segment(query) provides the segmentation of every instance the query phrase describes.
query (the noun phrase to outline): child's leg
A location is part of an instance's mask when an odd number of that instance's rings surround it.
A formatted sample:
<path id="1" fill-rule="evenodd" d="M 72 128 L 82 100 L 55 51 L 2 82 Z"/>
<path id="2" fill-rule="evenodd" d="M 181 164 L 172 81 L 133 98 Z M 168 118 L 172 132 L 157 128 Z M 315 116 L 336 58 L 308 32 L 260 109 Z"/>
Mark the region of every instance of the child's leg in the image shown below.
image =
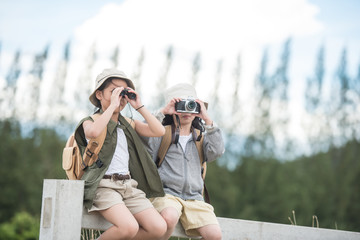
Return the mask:
<path id="1" fill-rule="evenodd" d="M 165 234 L 166 230 L 166 224 L 164 220 L 156 210 L 151 203 L 149 199 L 147 199 L 145 193 L 141 190 L 137 188 L 137 183 L 133 178 L 125 183 L 127 188 L 123 196 L 125 205 L 133 215 L 137 222 L 139 226 L 139 230 L 136 235 L 134 239 L 159 239 Z"/>
<path id="2" fill-rule="evenodd" d="M 101 235 L 99 239 L 103 240 L 108 239 L 132 239 L 137 233 L 139 228 L 138 224 L 136 220 L 128 209 L 124 204 L 117 204 L 105 210 L 99 211 L 104 217 L 104 218 L 114 225 L 108 229 Z"/>
<path id="3" fill-rule="evenodd" d="M 182 206 L 179 202 L 176 197 L 175 197 L 171 195 L 167 194 L 163 197 L 159 197 L 152 199 L 152 203 L 156 210 L 160 212 L 161 215 L 165 221 L 167 225 L 167 227 L 166 234 L 160 239 L 168 239 L 171 235 L 175 228 L 176 224 L 177 224 L 181 214 L 182 210 Z"/>
<path id="4" fill-rule="evenodd" d="M 220 240 L 222 239 L 221 230 L 219 226 L 220 225 L 213 224 L 209 224 L 211 225 L 208 225 L 201 227 L 197 229 L 200 234 L 204 240 Z"/>
<path id="5" fill-rule="evenodd" d="M 192 236 L 196 236 L 201 235 L 202 239 L 209 240 L 218 240 L 222 239 L 221 230 L 213 208 L 210 204 L 203 202 L 205 201 L 189 200 L 180 200 L 184 208 L 184 213 L 181 215 L 180 220 L 184 228 L 187 235 Z"/>
<path id="6" fill-rule="evenodd" d="M 166 224 L 164 220 L 160 215 L 155 209 L 156 208 L 150 208 L 145 210 L 138 213 L 134 214 L 135 219 L 136 219 L 140 226 L 139 230 L 137 234 L 134 239 L 144 240 L 147 239 L 159 239 L 164 236 L 164 235 L 166 231 Z"/>
<path id="7" fill-rule="evenodd" d="M 178 222 L 180 216 L 179 215 L 177 210 L 173 207 L 168 207 L 166 208 L 160 212 L 161 215 L 165 221 L 167 225 L 167 230 L 163 238 L 162 239 L 164 240 L 169 239 L 171 235 L 174 230 L 176 225 Z"/>

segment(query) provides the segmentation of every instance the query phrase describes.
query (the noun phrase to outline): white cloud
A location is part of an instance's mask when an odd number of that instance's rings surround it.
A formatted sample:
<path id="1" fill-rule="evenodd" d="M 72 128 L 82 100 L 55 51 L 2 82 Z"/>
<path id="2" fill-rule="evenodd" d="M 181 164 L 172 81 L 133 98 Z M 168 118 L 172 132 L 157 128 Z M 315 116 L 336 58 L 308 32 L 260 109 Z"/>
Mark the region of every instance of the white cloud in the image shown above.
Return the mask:
<path id="1" fill-rule="evenodd" d="M 281 41 L 288 36 L 298 36 L 311 34 L 320 30 L 322 25 L 314 18 L 319 9 L 303 0 L 275 0 L 271 1 L 261 0 L 248 1 L 224 0 L 211 1 L 205 0 L 185 0 L 179 1 L 157 0 L 150 1 L 142 0 L 128 0 L 121 4 L 111 4 L 104 6 L 98 15 L 84 23 L 77 31 L 78 40 L 92 41 L 97 40 L 102 43 L 113 45 L 119 42 L 154 46 L 159 45 L 161 46 L 171 44 L 194 51 L 202 50 L 207 51 L 211 50 L 220 55 L 224 50 L 231 51 L 242 46 L 256 43 L 265 44 Z"/>
<path id="2" fill-rule="evenodd" d="M 88 20 L 76 29 L 72 56 L 77 57 L 71 65 L 70 75 L 82 74 L 79 70 L 85 70 L 84 61 L 88 54 L 90 48 L 95 42 L 98 53 L 98 59 L 93 74 L 93 78 L 105 68 L 110 66 L 110 58 L 116 46 L 120 46 L 120 68 L 131 76 L 142 47 L 145 51 L 145 59 L 140 86 L 147 91 L 142 93 L 145 104 L 162 89 L 155 89 L 156 85 L 165 60 L 165 52 L 168 46 L 174 46 L 174 60 L 168 78 L 169 84 L 190 81 L 192 60 L 197 52 L 201 52 L 201 67 L 197 89 L 199 97 L 211 103 L 209 97 L 214 86 L 214 78 L 218 60 L 223 60 L 223 68 L 222 81 L 220 87 L 224 97 L 221 101 L 225 106 L 233 91 L 233 72 L 237 55 L 241 54 L 242 67 L 241 72 L 240 97 L 248 103 L 251 95 L 253 80 L 259 69 L 262 53 L 265 47 L 272 46 L 281 46 L 288 37 L 303 37 L 314 35 L 322 31 L 324 25 L 316 19 L 318 8 L 304 0 L 255 0 L 249 1 L 227 0 L 151 0 L 127 0 L 120 4 L 109 4 L 103 7 L 96 16 Z M 251 104 L 245 104 L 245 107 L 251 108 Z"/>
<path id="3" fill-rule="evenodd" d="M 183 0 L 179 1 L 159 0 L 127 0 L 120 4 L 109 4 L 103 7 L 99 13 L 77 28 L 75 36 L 74 56 L 85 57 L 91 45 L 95 42 L 100 58 L 104 59 L 103 63 L 97 65 L 96 74 L 109 64 L 107 60 L 116 46 L 120 46 L 121 55 L 120 66 L 130 75 L 134 67 L 141 48 L 144 47 L 146 56 L 144 70 L 144 78 L 153 83 L 157 78 L 164 60 L 165 49 L 170 45 L 174 46 L 175 52 L 175 57 L 170 76 L 171 82 L 188 81 L 190 75 L 191 61 L 198 51 L 202 54 L 202 69 L 200 77 L 200 82 L 215 75 L 216 61 L 220 59 L 224 60 L 223 78 L 229 80 L 235 60 L 237 54 L 241 53 L 243 61 L 243 69 L 242 76 L 246 83 L 250 82 L 259 66 L 261 53 L 265 46 L 281 43 L 290 36 L 296 37 L 309 35 L 321 31 L 322 25 L 316 18 L 318 8 L 304 0 L 258 0 L 248 1 L 226 0 Z"/>

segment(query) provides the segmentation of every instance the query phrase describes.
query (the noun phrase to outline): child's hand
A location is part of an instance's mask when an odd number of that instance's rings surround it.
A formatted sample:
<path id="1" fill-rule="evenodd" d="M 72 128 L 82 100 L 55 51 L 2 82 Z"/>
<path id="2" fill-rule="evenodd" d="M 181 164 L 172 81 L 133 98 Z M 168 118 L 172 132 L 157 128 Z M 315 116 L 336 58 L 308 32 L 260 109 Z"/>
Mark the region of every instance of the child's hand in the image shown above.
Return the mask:
<path id="1" fill-rule="evenodd" d="M 175 110 L 175 104 L 176 102 L 180 102 L 181 100 L 181 98 L 173 98 L 164 108 L 160 110 L 164 115 L 168 114 L 169 115 L 178 114 L 176 115 L 180 114 Z"/>
<path id="2" fill-rule="evenodd" d="M 136 91 L 131 88 L 127 88 L 128 92 L 130 92 L 136 94 L 136 98 L 135 99 L 131 99 L 126 95 L 124 96 L 125 98 L 130 104 L 134 109 L 137 109 L 142 106 L 141 99 L 139 95 Z"/>
<path id="3" fill-rule="evenodd" d="M 120 105 L 120 101 L 121 103 L 122 96 L 120 96 L 121 91 L 125 88 L 123 87 L 119 87 L 115 88 L 112 92 L 111 99 L 111 103 L 109 104 L 115 108 L 118 108 Z"/>
<path id="4" fill-rule="evenodd" d="M 196 102 L 200 104 L 200 113 L 196 114 L 196 116 L 204 120 L 206 125 L 212 125 L 212 121 L 208 114 L 207 110 L 205 106 L 204 102 L 198 99 L 196 99 Z"/>

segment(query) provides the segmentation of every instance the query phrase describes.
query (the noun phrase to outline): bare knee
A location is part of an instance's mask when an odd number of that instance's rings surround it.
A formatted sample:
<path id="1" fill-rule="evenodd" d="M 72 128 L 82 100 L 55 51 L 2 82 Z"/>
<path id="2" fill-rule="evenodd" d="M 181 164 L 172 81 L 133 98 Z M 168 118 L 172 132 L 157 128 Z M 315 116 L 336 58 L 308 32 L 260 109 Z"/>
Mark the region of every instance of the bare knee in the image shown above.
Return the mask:
<path id="1" fill-rule="evenodd" d="M 178 213 L 176 209 L 172 208 L 168 207 L 170 208 L 165 208 L 162 212 L 161 210 L 161 215 L 164 219 L 167 225 L 168 230 L 169 229 L 174 229 L 178 221 L 179 217 Z"/>
<path id="2" fill-rule="evenodd" d="M 220 240 L 222 239 L 222 235 L 221 230 L 219 226 L 214 224 L 215 225 L 208 225 L 198 229 L 199 231 L 199 232 L 204 240 Z"/>
<path id="3" fill-rule="evenodd" d="M 135 224 L 129 224 L 126 228 L 122 229 L 119 230 L 122 230 L 124 232 L 124 236 L 126 236 L 126 238 L 132 239 L 137 233 L 139 229 L 139 225 L 137 223 Z"/>
<path id="4" fill-rule="evenodd" d="M 157 221 L 155 225 L 154 223 L 149 230 L 149 235 L 150 235 L 154 238 L 158 239 L 165 235 L 165 234 L 167 230 L 167 226 L 165 221 L 161 219 L 163 221 Z"/>
<path id="5" fill-rule="evenodd" d="M 139 225 L 134 223 L 130 223 L 125 226 L 121 226 L 121 227 L 114 226 L 116 229 L 116 236 L 118 236 L 118 239 L 130 239 L 134 238 L 137 233 L 139 229 Z"/>
<path id="6" fill-rule="evenodd" d="M 212 235 L 205 239 L 210 240 L 221 240 L 222 238 L 222 236 L 221 231 L 215 231 L 211 234 L 215 234 L 213 235 Z"/>

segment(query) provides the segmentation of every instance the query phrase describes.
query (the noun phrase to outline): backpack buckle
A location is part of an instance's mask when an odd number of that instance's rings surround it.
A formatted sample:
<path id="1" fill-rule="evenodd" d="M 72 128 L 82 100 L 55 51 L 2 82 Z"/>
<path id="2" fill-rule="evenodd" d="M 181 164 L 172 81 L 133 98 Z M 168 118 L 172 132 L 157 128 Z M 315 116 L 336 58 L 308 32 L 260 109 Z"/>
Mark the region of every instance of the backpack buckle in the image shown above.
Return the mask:
<path id="1" fill-rule="evenodd" d="M 87 149 L 86 154 L 88 157 L 92 158 L 93 154 L 94 155 L 93 151 L 92 153 L 89 149 Z"/>
<path id="2" fill-rule="evenodd" d="M 101 168 L 103 166 L 103 162 L 99 159 L 95 162 L 98 168 Z"/>

